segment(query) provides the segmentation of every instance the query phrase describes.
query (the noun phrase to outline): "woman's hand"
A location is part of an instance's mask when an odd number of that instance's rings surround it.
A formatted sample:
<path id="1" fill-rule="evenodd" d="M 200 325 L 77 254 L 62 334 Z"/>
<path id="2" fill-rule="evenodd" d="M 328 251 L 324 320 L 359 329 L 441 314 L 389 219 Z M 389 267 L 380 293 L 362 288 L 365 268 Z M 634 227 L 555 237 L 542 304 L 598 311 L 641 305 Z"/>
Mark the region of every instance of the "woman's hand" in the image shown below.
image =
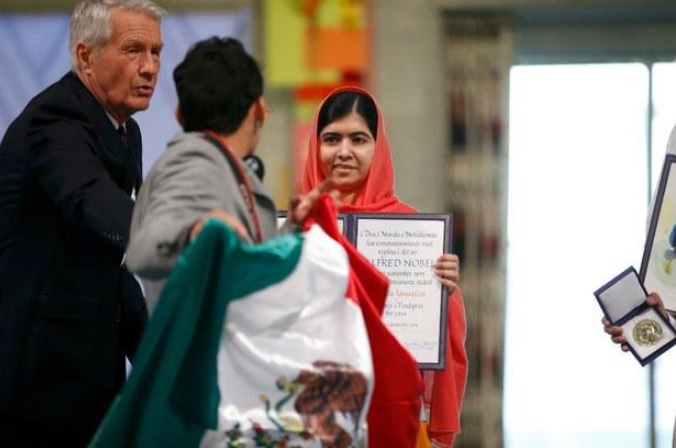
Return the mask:
<path id="1" fill-rule="evenodd" d="M 602 320 L 603 330 L 611 337 L 611 341 L 617 344 L 620 344 L 621 349 L 625 352 L 629 350 L 628 346 L 626 342 L 626 338 L 623 334 L 622 328 L 618 326 L 613 326 L 605 316 Z"/>
<path id="2" fill-rule="evenodd" d="M 655 307 L 660 314 L 668 320 L 668 315 L 665 309 L 664 304 L 660 296 L 655 292 L 651 292 L 646 299 L 646 303 L 650 306 Z"/>
<path id="3" fill-rule="evenodd" d="M 449 293 L 453 292 L 457 286 L 457 283 L 459 279 L 460 261 L 458 256 L 451 253 L 440 255 L 433 267 L 435 276 L 440 282 L 444 286 L 448 289 Z"/>

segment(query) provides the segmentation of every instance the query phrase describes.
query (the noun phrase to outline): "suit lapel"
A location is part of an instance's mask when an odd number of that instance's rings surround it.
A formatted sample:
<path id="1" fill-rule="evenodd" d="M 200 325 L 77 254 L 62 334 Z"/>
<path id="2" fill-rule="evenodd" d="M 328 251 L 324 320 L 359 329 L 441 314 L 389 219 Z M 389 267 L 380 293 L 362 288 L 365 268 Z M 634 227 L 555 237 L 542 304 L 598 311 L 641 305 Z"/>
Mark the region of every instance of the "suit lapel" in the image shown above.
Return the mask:
<path id="1" fill-rule="evenodd" d="M 64 78 L 82 104 L 100 142 L 98 156 L 106 166 L 117 184 L 129 194 L 140 187 L 142 173 L 141 168 L 141 140 L 139 128 L 135 121 L 131 119 L 126 123 L 128 139 L 127 146 L 122 141 L 109 117 L 99 103 L 80 81 L 75 74 L 69 73 Z"/>

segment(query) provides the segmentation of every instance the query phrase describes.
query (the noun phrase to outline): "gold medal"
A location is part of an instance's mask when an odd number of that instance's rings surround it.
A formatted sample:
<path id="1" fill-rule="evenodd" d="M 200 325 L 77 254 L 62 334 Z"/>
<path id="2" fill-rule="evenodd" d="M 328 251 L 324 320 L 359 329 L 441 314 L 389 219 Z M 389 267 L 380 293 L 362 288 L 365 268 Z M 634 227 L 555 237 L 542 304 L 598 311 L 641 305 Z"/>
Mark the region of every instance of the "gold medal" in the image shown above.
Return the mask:
<path id="1" fill-rule="evenodd" d="M 658 321 L 651 319 L 644 319 L 635 324 L 632 334 L 634 339 L 639 346 L 651 346 L 656 344 L 663 336 L 663 329 Z"/>

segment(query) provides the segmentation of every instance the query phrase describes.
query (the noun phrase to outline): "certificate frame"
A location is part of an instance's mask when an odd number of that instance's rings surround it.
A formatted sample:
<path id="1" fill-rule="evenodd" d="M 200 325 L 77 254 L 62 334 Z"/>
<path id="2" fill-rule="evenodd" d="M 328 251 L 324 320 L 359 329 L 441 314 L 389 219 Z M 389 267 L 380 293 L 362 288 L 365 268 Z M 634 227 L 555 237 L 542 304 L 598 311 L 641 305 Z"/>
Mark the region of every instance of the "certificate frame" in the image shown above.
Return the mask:
<path id="1" fill-rule="evenodd" d="M 348 238 L 357 250 L 390 279 L 390 286 L 383 316 L 385 323 L 402 345 L 407 348 L 422 370 L 443 370 L 446 366 L 446 352 L 448 325 L 448 290 L 434 278 L 432 265 L 441 254 L 451 252 L 452 230 L 452 213 L 402 213 L 394 214 L 372 213 L 350 213 Z M 383 229 L 389 229 L 375 235 Z"/>
<path id="2" fill-rule="evenodd" d="M 648 292 L 657 292 L 663 300 L 666 310 L 676 313 L 676 155 L 667 154 L 664 163 L 650 218 L 649 228 L 642 258 L 639 277 Z"/>

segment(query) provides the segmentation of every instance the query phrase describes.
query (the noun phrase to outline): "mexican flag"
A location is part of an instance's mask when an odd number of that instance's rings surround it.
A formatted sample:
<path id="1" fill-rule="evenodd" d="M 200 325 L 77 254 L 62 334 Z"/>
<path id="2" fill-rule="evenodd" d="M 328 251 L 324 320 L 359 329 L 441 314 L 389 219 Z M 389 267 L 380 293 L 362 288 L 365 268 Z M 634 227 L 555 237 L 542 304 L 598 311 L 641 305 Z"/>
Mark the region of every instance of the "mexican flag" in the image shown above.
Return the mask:
<path id="1" fill-rule="evenodd" d="M 369 448 L 414 447 L 418 433 L 422 385 L 416 362 L 381 320 L 388 287 L 388 279 L 355 250 L 337 229 L 335 209 L 327 196 L 319 200 L 305 233 L 278 237 L 254 246 L 242 243 L 228 227 L 217 221 L 210 221 L 186 250 L 172 272 L 138 350 L 130 378 L 102 424 L 89 447 L 291 447 L 316 446 L 357 447 L 367 444 Z"/>
<path id="2" fill-rule="evenodd" d="M 188 246 L 170 275 L 141 342 L 129 380 L 108 413 L 91 443 L 90 448 L 121 447 L 250 447 L 361 446 L 366 437 L 366 420 L 373 389 L 373 365 L 368 335 L 361 308 L 354 290 L 348 257 L 343 247 L 316 225 L 301 233 L 276 237 L 258 245 L 244 244 L 225 224 L 209 220 L 196 240 Z"/>

